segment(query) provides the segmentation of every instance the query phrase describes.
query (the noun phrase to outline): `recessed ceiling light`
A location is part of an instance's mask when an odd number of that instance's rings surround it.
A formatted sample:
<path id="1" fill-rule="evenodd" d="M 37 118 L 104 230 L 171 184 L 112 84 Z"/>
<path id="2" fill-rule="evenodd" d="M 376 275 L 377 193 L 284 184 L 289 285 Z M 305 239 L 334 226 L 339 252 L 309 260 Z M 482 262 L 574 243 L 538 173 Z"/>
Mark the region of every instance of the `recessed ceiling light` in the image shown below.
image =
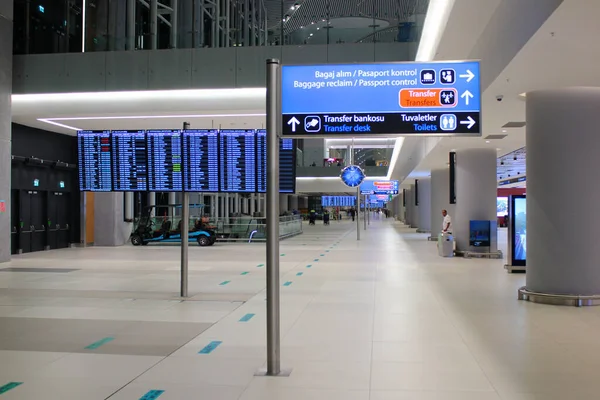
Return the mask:
<path id="1" fill-rule="evenodd" d="M 502 133 L 506 133 L 508 131 L 504 129 L 503 128 Z"/>
<path id="2" fill-rule="evenodd" d="M 310 36 L 311 38 L 313 35 L 313 33 L 311 33 Z"/>
<path id="3" fill-rule="evenodd" d="M 486 143 L 490 143 L 490 141 L 488 140 L 486 140 Z"/>

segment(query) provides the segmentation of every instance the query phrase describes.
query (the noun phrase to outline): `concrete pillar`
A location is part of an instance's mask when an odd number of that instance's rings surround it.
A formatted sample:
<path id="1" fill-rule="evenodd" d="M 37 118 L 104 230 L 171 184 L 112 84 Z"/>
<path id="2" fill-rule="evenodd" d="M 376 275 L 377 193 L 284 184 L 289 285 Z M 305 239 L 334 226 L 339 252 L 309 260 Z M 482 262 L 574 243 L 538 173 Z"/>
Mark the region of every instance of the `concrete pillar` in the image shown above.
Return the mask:
<path id="1" fill-rule="evenodd" d="M 416 188 L 416 184 L 411 185 L 410 197 L 408 200 L 410 201 L 409 205 L 410 205 L 411 214 L 410 227 L 413 228 L 418 228 L 419 224 L 419 208 L 416 204 L 417 195 L 418 195 L 417 191 L 420 191 L 420 187 Z"/>
<path id="2" fill-rule="evenodd" d="M 94 242 L 95 246 L 120 246 L 125 244 L 129 239 L 132 230 L 133 224 L 124 221 L 124 192 L 99 192 L 94 195 L 95 199 L 94 204 Z"/>
<path id="3" fill-rule="evenodd" d="M 457 151 L 456 172 L 456 193 L 457 199 L 456 203 L 455 216 L 452 217 L 453 233 L 458 250 L 469 250 L 469 220 L 496 220 L 497 194 L 497 177 L 496 173 L 497 153 L 495 148 L 481 148 L 479 149 L 466 149 Z"/>
<path id="4" fill-rule="evenodd" d="M 412 193 L 412 186 L 406 190 L 406 225 L 410 227 L 412 224 L 413 215 L 412 215 L 414 200 Z"/>
<path id="5" fill-rule="evenodd" d="M 281 194 L 279 195 L 279 199 L 280 213 L 282 213 L 288 211 L 288 199 L 289 195 L 287 194 Z"/>
<path id="6" fill-rule="evenodd" d="M 0 1 L 0 7 L 0 203 L 0 236 L 0 262 L 10 261 L 11 255 L 11 167 L 11 119 L 12 70 L 13 20 L 13 1 Z"/>
<path id="7" fill-rule="evenodd" d="M 527 230 L 526 234 L 527 268 L 526 284 L 528 289 L 537 292 L 553 294 L 600 295 L 600 270 L 598 266 L 597 240 L 598 232 L 598 206 L 600 202 L 600 186 L 598 182 L 598 151 L 600 147 L 600 137 L 598 133 L 598 111 L 600 107 L 600 88 L 589 87 L 539 91 L 527 94 L 526 129 L 527 161 Z"/>
<path id="8" fill-rule="evenodd" d="M 419 179 L 419 204 L 418 208 L 419 212 L 418 232 L 423 233 L 430 233 L 432 228 L 431 227 L 431 179 L 427 178 Z"/>
<path id="9" fill-rule="evenodd" d="M 299 206 L 299 199 L 297 195 L 289 195 L 288 200 L 288 209 L 289 211 L 298 210 Z"/>
<path id="10" fill-rule="evenodd" d="M 148 206 L 155 206 L 156 204 L 156 193 L 154 192 L 149 192 L 148 195 Z M 155 216 L 155 210 L 152 210 L 151 214 L 151 218 Z"/>
<path id="11" fill-rule="evenodd" d="M 431 233 L 434 238 L 442 231 L 443 216 L 441 215 L 443 209 L 446 209 L 449 215 L 453 218 L 455 217 L 455 205 L 450 204 L 449 197 L 450 183 L 449 170 L 445 169 L 431 170 Z"/>

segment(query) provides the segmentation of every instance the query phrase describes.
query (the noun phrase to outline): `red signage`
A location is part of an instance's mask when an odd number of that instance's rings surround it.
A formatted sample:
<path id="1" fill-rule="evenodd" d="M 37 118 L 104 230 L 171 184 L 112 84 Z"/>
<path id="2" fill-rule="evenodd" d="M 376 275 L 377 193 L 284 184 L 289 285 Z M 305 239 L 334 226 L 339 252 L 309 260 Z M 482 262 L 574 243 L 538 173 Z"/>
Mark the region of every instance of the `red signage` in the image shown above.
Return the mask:
<path id="1" fill-rule="evenodd" d="M 5 201 L 0 201 L 0 213 L 5 213 L 6 211 L 6 205 Z"/>

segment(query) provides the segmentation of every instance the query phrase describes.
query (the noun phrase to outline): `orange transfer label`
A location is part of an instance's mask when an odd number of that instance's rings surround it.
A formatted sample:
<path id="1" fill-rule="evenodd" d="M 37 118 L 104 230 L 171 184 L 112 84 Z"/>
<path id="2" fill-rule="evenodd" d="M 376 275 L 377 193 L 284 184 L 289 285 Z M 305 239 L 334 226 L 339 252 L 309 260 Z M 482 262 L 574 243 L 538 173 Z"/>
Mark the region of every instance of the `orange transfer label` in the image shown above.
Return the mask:
<path id="1" fill-rule="evenodd" d="M 441 107 L 445 108 L 450 107 L 455 107 L 457 104 L 457 91 L 451 88 L 445 89 L 433 89 L 401 89 L 399 93 L 399 105 L 403 108 L 434 108 Z"/>

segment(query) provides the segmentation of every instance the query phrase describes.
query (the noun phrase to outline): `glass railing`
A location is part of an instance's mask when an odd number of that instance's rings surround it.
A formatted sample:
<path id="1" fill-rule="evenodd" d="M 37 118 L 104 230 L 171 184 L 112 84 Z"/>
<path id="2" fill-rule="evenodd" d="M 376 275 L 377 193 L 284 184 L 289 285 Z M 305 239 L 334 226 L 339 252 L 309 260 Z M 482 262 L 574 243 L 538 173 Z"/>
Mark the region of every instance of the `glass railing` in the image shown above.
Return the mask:
<path id="1" fill-rule="evenodd" d="M 207 230 L 214 231 L 217 237 L 217 242 L 241 242 L 248 243 L 265 241 L 267 236 L 266 223 L 266 218 L 258 218 L 246 216 L 226 218 L 192 217 L 189 220 L 188 232 L 196 232 L 200 230 Z M 175 217 L 154 217 L 138 219 L 134 220 L 135 230 L 141 223 L 151 231 L 162 233 L 166 232 L 173 237 L 181 233 L 181 217 L 173 216 Z M 283 239 L 298 235 L 302 233 L 302 217 L 299 215 L 279 216 L 279 238 Z"/>
<path id="2" fill-rule="evenodd" d="M 100 0 L 39 1 L 15 0 L 14 15 L 14 53 L 19 54 L 31 54 L 106 51 L 147 50 L 182 48 L 210 48 L 297 45 L 337 45 L 347 43 L 413 43 L 419 41 L 429 0 L 413 0 L 407 3 L 394 0 L 371 0 L 351 1 L 329 0 L 141 0 L 116 1 Z"/>

